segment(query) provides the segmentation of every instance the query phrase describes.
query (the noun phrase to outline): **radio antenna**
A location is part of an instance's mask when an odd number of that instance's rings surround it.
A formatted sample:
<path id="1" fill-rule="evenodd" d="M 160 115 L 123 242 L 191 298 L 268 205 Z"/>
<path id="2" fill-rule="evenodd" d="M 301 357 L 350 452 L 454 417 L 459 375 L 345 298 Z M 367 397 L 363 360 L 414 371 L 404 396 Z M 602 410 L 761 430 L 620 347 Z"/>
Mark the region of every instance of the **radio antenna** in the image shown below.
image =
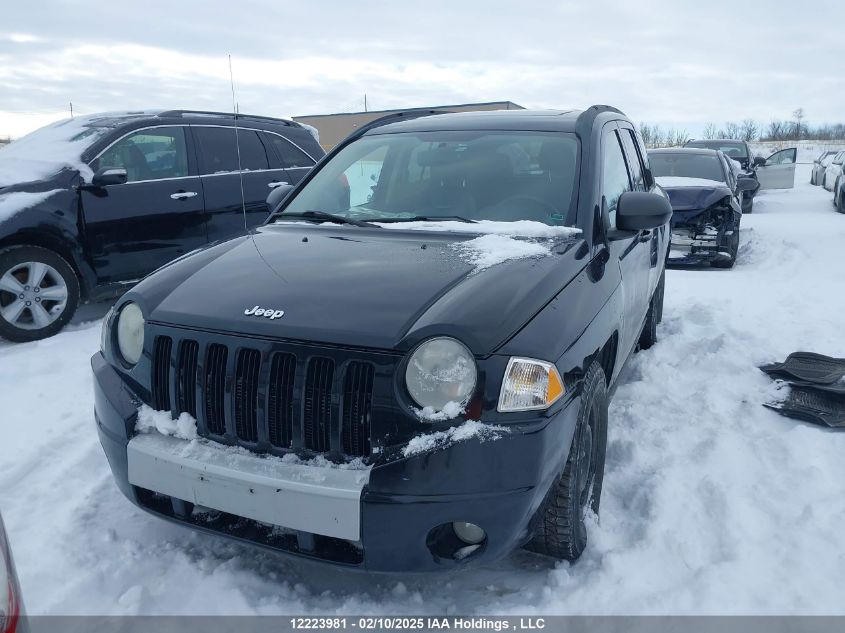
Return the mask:
<path id="1" fill-rule="evenodd" d="M 244 188 L 243 179 L 243 174 L 239 141 L 238 108 L 235 96 L 235 90 L 233 76 L 231 53 L 228 58 L 232 98 L 233 112 L 235 120 L 235 133 L 238 171 L 239 175 L 240 190 L 242 207 L 242 212 L 245 230 L 249 231 L 246 213 Z"/>

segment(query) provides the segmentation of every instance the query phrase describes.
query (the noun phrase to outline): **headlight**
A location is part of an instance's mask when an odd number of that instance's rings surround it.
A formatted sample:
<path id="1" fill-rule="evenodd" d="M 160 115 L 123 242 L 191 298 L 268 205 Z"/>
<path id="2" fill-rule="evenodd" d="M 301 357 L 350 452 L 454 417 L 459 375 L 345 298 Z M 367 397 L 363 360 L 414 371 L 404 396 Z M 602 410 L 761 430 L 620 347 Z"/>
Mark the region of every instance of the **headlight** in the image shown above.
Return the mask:
<path id="1" fill-rule="evenodd" d="M 131 365 L 137 364 L 143 350 L 145 321 L 141 310 L 136 303 L 129 302 L 121 309 L 117 319 L 117 341 L 120 354 L 125 362 Z"/>
<path id="2" fill-rule="evenodd" d="M 474 358 L 467 348 L 455 339 L 447 338 L 436 338 L 427 341 L 418 347 L 409 360 L 406 370 L 406 387 L 414 400 L 421 408 L 430 407 L 440 412 L 451 401 L 464 405 L 473 393 L 476 385 L 477 372 Z"/>
<path id="3" fill-rule="evenodd" d="M 499 398 L 498 411 L 507 412 L 546 409 L 564 395 L 565 391 L 564 384 L 557 369 L 554 364 L 540 360 L 521 358 L 511 358 L 507 367 Z"/>

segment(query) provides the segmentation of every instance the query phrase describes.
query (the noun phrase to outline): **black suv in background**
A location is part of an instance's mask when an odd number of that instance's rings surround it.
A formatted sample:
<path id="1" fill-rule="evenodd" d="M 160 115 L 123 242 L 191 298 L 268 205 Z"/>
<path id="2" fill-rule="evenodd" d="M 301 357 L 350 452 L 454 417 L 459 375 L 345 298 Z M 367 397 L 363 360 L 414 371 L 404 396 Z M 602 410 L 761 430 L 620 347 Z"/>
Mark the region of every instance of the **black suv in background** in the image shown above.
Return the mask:
<path id="1" fill-rule="evenodd" d="M 582 112 L 497 111 L 389 118 L 364 127 L 340 144 L 282 201 L 269 222 L 253 232 L 171 263 L 128 291 L 105 320 L 101 350 L 93 358 L 97 430 L 119 488 L 132 501 L 150 512 L 185 525 L 299 555 L 373 571 L 426 571 L 497 560 L 521 545 L 560 559 L 576 560 L 586 547 L 586 513 L 598 510 L 604 469 L 609 400 L 625 362 L 635 350 L 653 345 L 662 311 L 671 204 L 652 176 L 643 144 L 632 123 L 614 107 L 594 106 Z M 170 437 L 155 431 L 157 424 L 176 429 Z"/>
<path id="2" fill-rule="evenodd" d="M 18 140 L 0 150 L 0 336 L 15 341 L 35 340 L 55 334 L 68 322 L 80 300 L 95 300 L 118 294 L 149 273 L 176 258 L 204 246 L 239 235 L 267 219 L 266 197 L 277 186 L 297 183 L 324 154 L 314 135 L 298 123 L 277 118 L 219 113 L 172 110 L 96 114 L 57 122 Z M 246 214 L 242 210 L 241 175 Z"/>

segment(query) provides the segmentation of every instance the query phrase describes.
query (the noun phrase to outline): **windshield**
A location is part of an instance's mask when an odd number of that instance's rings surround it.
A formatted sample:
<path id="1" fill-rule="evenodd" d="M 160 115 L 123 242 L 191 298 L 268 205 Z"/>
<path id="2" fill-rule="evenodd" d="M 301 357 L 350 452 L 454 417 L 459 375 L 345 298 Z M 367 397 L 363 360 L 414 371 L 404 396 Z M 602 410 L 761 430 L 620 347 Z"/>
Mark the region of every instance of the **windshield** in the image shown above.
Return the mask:
<path id="1" fill-rule="evenodd" d="M 508 221 L 531 220 L 551 225 L 571 224 L 571 211 L 578 160 L 578 143 L 575 135 L 555 133 L 484 131 L 442 131 L 367 136 L 351 143 L 322 168 L 276 219 L 312 211 L 332 214 L 354 220 L 399 221 L 417 218 Z"/>
<path id="2" fill-rule="evenodd" d="M 685 147 L 695 148 L 714 149 L 721 151 L 734 160 L 746 160 L 748 156 L 745 144 L 741 142 L 721 141 L 692 141 L 685 144 Z"/>
<path id="3" fill-rule="evenodd" d="M 726 180 L 718 157 L 714 155 L 671 153 L 650 153 L 649 160 L 652 172 L 655 177 L 681 177 L 705 179 L 721 182 Z"/>

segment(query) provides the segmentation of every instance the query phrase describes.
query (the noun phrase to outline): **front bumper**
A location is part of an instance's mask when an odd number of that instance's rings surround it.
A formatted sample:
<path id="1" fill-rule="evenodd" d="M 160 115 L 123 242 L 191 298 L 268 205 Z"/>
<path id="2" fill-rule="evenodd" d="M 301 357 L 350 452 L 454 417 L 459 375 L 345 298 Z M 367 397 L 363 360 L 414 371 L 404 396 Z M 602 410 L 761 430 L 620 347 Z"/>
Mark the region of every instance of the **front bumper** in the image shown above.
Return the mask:
<path id="1" fill-rule="evenodd" d="M 140 400 L 98 352 L 92 359 L 95 389 L 95 414 L 100 440 L 119 488 L 130 501 L 150 512 L 201 531 L 207 531 L 290 554 L 374 572 L 415 572 L 445 570 L 467 565 L 498 560 L 530 540 L 536 511 L 565 463 L 574 432 L 580 397 L 572 398 L 549 417 L 525 419 L 494 440 L 472 438 L 440 448 L 374 465 L 369 471 L 347 471 L 309 466 L 280 468 L 279 460 L 267 460 L 239 449 L 206 447 L 229 456 L 216 461 L 192 452 L 206 446 L 157 436 L 138 436 L 134 430 Z M 455 557 L 464 546 L 450 529 L 453 521 L 466 521 L 483 527 L 488 537 L 469 557 Z"/>
<path id="2" fill-rule="evenodd" d="M 709 230 L 702 232 L 698 232 L 679 227 L 672 229 L 670 245 L 667 262 L 668 265 L 697 265 L 730 258 L 730 240 L 733 235 L 733 230 L 725 231 Z"/>

